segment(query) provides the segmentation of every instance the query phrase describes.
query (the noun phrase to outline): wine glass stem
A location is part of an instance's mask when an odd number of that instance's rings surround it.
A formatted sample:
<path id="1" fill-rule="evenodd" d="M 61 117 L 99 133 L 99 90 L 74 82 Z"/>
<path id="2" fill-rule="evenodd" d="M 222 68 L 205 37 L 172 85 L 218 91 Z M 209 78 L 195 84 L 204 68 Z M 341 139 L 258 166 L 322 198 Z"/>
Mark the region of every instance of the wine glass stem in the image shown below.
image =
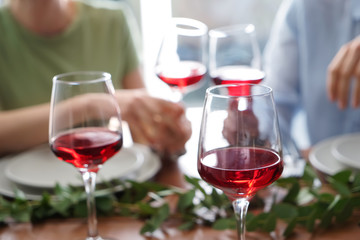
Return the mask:
<path id="1" fill-rule="evenodd" d="M 172 86 L 171 91 L 170 101 L 177 103 L 180 103 L 183 99 L 183 94 L 182 90 L 179 89 L 175 87 L 173 87 Z"/>
<path id="2" fill-rule="evenodd" d="M 232 202 L 237 223 L 237 228 L 238 240 L 245 240 L 245 235 L 246 229 L 245 231 L 246 216 L 249 204 L 249 201 L 245 198 L 239 198 L 241 199 L 237 199 Z"/>
<path id="3" fill-rule="evenodd" d="M 82 174 L 83 182 L 84 182 L 87 199 L 88 223 L 88 238 L 92 239 L 98 237 L 97 222 L 96 212 L 95 199 L 94 193 L 95 191 L 96 177 L 96 173 L 92 172 L 83 172 Z"/>

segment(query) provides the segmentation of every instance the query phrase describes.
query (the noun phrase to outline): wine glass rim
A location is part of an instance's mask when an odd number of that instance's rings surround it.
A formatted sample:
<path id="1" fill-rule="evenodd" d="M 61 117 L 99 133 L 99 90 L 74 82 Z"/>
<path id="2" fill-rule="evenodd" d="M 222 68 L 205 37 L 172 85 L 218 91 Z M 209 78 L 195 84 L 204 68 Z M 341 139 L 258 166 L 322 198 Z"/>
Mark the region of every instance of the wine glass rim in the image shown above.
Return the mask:
<path id="1" fill-rule="evenodd" d="M 247 24 L 238 24 L 227 26 L 215 28 L 210 30 L 209 32 L 209 36 L 212 37 L 222 38 L 227 36 L 236 34 L 239 32 L 244 32 L 249 34 L 255 32 L 255 27 L 253 24 L 249 23 Z"/>
<path id="2" fill-rule="evenodd" d="M 176 17 L 172 18 L 172 24 L 175 24 L 176 30 L 178 33 L 182 35 L 197 36 L 205 35 L 208 31 L 208 29 L 207 25 L 202 22 L 201 21 L 189 18 L 181 18 Z"/>
<path id="3" fill-rule="evenodd" d="M 206 94 L 221 98 L 231 98 L 246 97 L 263 96 L 267 95 L 272 94 L 273 91 L 271 87 L 261 84 L 260 84 L 241 83 L 237 84 L 225 84 L 217 85 L 210 87 L 206 89 Z M 263 89 L 263 91 L 255 93 L 251 93 L 247 94 L 242 93 L 241 95 L 234 95 L 227 93 L 228 94 L 216 93 L 215 90 L 227 88 L 232 87 L 236 87 L 238 86 L 247 86 Z"/>
<path id="4" fill-rule="evenodd" d="M 56 75 L 53 78 L 53 82 L 57 82 L 65 84 L 74 85 L 82 83 L 93 83 L 102 81 L 106 81 L 110 80 L 111 82 L 111 74 L 107 72 L 99 71 L 75 71 L 73 72 L 68 72 Z M 73 80 L 65 79 L 72 76 L 84 76 L 79 80 Z M 88 77 L 92 76 L 92 78 Z"/>

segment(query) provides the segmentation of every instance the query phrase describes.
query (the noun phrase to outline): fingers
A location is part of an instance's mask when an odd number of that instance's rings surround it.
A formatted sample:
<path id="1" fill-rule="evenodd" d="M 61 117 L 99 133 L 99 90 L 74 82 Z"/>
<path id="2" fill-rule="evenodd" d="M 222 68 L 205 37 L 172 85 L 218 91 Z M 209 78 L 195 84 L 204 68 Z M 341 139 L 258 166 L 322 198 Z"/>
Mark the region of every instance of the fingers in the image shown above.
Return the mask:
<path id="1" fill-rule="evenodd" d="M 138 135 L 142 135 L 141 139 L 146 139 L 146 142 L 151 143 L 153 143 L 155 138 L 156 138 L 156 129 L 152 126 L 154 125 L 152 117 L 152 111 L 146 107 L 145 107 L 144 103 L 143 96 L 135 96 L 129 105 L 128 109 L 128 120 L 127 120 L 132 130 L 133 131 L 137 131 Z"/>
<path id="2" fill-rule="evenodd" d="M 137 138 L 151 146 L 160 152 L 167 152 L 171 154 L 181 151 L 183 151 L 185 144 L 191 135 L 191 123 L 186 119 L 184 107 L 178 104 L 149 96 L 150 95 L 134 96 L 128 108 L 127 120 L 132 131 L 137 136 L 133 136 L 134 140 L 138 142 Z"/>
<path id="3" fill-rule="evenodd" d="M 171 114 L 164 114 L 160 117 L 156 116 L 155 118 L 158 129 L 157 142 L 158 145 L 156 146 L 158 151 L 171 154 L 175 154 L 184 150 L 184 146 L 187 141 L 191 136 L 192 131 L 191 130 L 191 124 L 184 114 L 180 115 L 181 116 L 174 115 L 170 117 Z"/>
<path id="4" fill-rule="evenodd" d="M 360 37 L 343 46 L 335 56 L 329 66 L 328 70 L 327 89 L 330 100 L 337 101 L 340 109 L 343 109 L 347 107 L 347 103 L 349 98 L 351 82 L 352 78 L 359 76 L 359 72 L 360 46 Z M 356 107 L 359 103 L 360 93 L 359 87 L 360 89 L 360 84 L 355 84 L 355 89 L 353 90 L 353 94 L 352 105 Z"/>
<path id="5" fill-rule="evenodd" d="M 340 50 L 335 56 L 332 61 L 329 65 L 328 70 L 328 75 L 327 86 L 329 98 L 333 101 L 336 101 L 338 97 L 337 94 L 337 90 L 338 86 L 337 85 L 340 74 L 341 66 L 343 62 L 346 55 L 346 50 L 343 46 Z"/>
<path id="6" fill-rule="evenodd" d="M 354 86 L 353 95 L 352 107 L 354 108 L 358 108 L 360 105 L 360 65 L 359 63 L 356 67 L 355 72 L 355 82 Z"/>

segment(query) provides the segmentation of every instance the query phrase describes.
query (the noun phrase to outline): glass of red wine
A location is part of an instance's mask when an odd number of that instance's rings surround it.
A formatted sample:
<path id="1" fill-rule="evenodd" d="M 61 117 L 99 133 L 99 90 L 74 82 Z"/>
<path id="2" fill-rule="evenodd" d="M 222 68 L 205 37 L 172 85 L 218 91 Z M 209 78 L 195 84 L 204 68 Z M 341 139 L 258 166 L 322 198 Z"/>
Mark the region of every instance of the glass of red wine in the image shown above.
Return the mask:
<path id="1" fill-rule="evenodd" d="M 204 181 L 221 190 L 232 201 L 238 228 L 238 239 L 245 240 L 245 219 L 249 202 L 258 191 L 266 187 L 278 179 L 283 172 L 282 148 L 277 115 L 271 88 L 260 84 L 230 84 L 213 86 L 207 89 L 205 99 L 200 133 L 197 165 L 199 174 Z M 249 90 L 246 95 L 238 89 L 245 87 Z"/>
<path id="2" fill-rule="evenodd" d="M 88 219 L 88 233 L 87 240 L 103 240 L 98 234 L 94 192 L 95 190 L 97 172 L 100 170 L 104 163 L 121 149 L 123 143 L 120 110 L 114 96 L 114 89 L 110 73 L 85 71 L 83 72 L 74 72 L 57 75 L 53 78 L 53 82 L 50 113 L 49 140 L 50 148 L 59 160 L 72 164 L 79 170 L 83 180 L 87 197 Z"/>
<path id="3" fill-rule="evenodd" d="M 185 93 L 199 87 L 207 71 L 205 60 L 206 59 L 207 39 L 208 28 L 204 23 L 190 18 L 173 18 L 165 32 L 158 54 L 155 66 L 155 73 L 157 77 L 169 86 L 172 90 L 171 100 L 178 102 L 182 100 Z"/>
<path id="4" fill-rule="evenodd" d="M 251 24 L 241 24 L 239 25 L 234 25 L 213 29 L 209 31 L 209 74 L 212 80 L 215 85 L 227 84 L 244 83 L 258 84 L 264 79 L 265 75 L 264 71 L 262 69 L 262 58 L 260 49 L 256 35 L 255 26 Z M 247 94 L 247 88 L 239 90 Z"/>

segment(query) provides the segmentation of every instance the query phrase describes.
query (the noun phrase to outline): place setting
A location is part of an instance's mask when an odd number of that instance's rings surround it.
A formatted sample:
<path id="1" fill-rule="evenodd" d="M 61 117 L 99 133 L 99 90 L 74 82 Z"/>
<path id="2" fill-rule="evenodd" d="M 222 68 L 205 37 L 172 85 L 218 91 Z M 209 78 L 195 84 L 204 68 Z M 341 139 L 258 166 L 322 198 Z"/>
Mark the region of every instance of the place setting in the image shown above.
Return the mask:
<path id="1" fill-rule="evenodd" d="M 49 145 L 45 144 L 16 155 L 4 157 L 0 162 L 0 194 L 9 197 L 15 197 L 15 189 L 23 190 L 25 197 L 29 200 L 37 200 L 41 199 L 43 192 L 46 191 L 51 193 L 57 183 L 63 186 L 70 185 L 76 187 L 81 187 L 83 183 L 80 175 L 76 169 L 69 164 L 59 161 L 50 150 Z M 154 176 L 161 167 L 160 158 L 147 147 L 141 144 L 134 143 L 130 146 L 124 147 L 119 153 L 115 155 L 105 163 L 99 172 L 97 180 L 98 187 L 97 194 L 105 194 L 111 191 L 121 191 L 122 185 L 115 185 L 110 188 L 104 184 L 113 180 L 125 180 L 129 179 L 141 182 L 145 181 Z"/>
<path id="2" fill-rule="evenodd" d="M 321 141 L 314 146 L 310 152 L 309 156 L 309 160 L 312 165 L 318 170 L 325 174 L 329 175 L 333 175 L 341 171 L 346 169 L 350 169 L 354 171 L 360 171 L 360 162 L 359 158 L 360 154 L 360 133 L 352 133 L 334 137 Z"/>

